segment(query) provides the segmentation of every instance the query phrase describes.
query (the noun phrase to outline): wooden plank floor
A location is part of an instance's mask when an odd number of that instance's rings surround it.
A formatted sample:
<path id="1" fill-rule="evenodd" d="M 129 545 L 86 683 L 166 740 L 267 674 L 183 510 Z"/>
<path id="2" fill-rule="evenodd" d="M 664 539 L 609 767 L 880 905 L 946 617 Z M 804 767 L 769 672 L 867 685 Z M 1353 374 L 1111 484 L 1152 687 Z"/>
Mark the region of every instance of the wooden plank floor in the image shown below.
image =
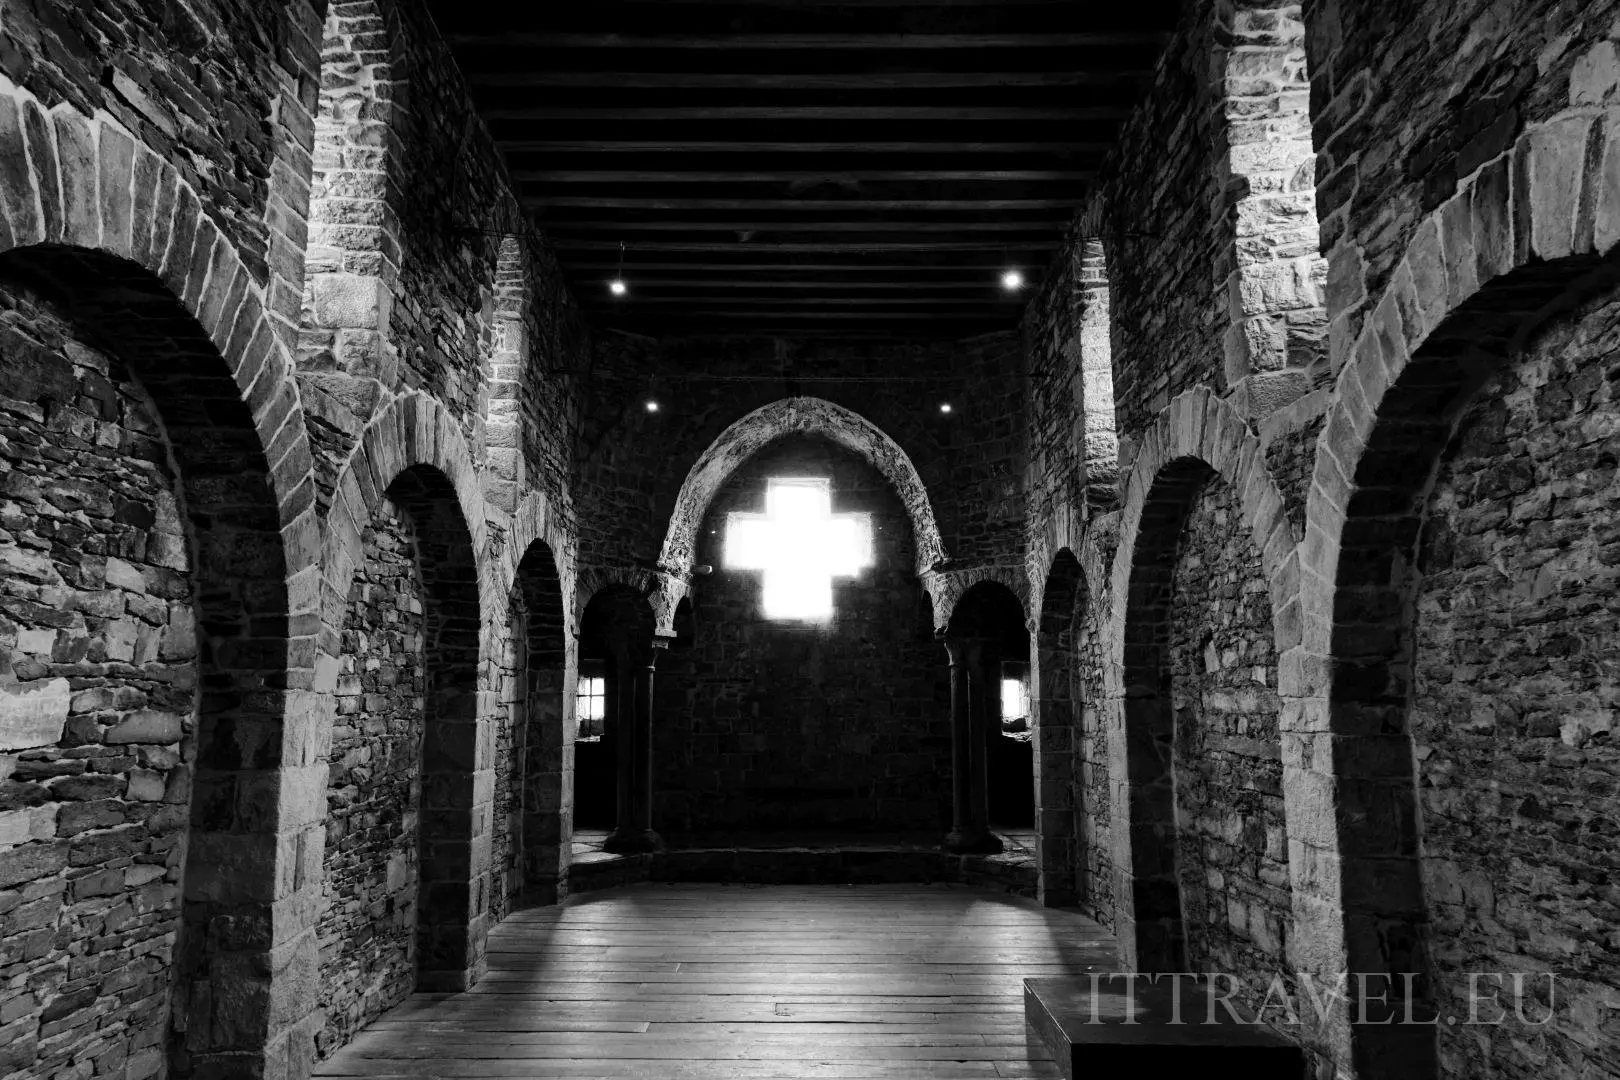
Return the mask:
<path id="1" fill-rule="evenodd" d="M 416 994 L 316 1069 L 319 1076 L 383 1078 L 668 1078 L 672 1080 L 766 1080 L 770 1078 L 1008 1078 L 1061 1076 L 1055 1065 L 1025 1037 L 1021 979 L 1111 969 L 1114 942 L 1098 925 L 1075 914 L 1044 909 L 1030 901 L 957 886 L 824 886 L 646 885 L 586 894 L 560 906 L 515 912 L 490 935 L 490 972 L 471 992 L 454 995 Z"/>

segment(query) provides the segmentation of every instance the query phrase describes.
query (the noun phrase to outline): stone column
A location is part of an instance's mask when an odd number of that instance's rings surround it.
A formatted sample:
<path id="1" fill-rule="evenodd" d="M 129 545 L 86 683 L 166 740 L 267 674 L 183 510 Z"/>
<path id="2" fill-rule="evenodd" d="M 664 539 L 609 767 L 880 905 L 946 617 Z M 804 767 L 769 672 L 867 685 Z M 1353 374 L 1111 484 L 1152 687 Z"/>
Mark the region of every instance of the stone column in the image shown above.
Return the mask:
<path id="1" fill-rule="evenodd" d="M 970 785 L 969 823 L 980 840 L 973 850 L 982 853 L 996 853 L 1004 850 L 1001 840 L 990 831 L 988 785 L 989 739 L 999 736 L 1000 719 L 1001 653 L 998 643 L 991 639 L 976 639 L 968 653 L 969 723 L 969 752 L 968 761 Z"/>
<path id="2" fill-rule="evenodd" d="M 615 645 L 613 696 L 617 718 L 615 738 L 618 782 L 616 828 L 603 845 L 605 850 L 616 853 L 636 853 L 652 851 L 661 846 L 661 840 L 651 827 L 652 737 L 652 701 L 656 651 L 653 641 L 626 642 Z"/>
<path id="3" fill-rule="evenodd" d="M 953 825 L 943 844 L 944 851 L 960 854 L 1001 851 L 1000 840 L 989 832 L 987 821 L 987 750 L 982 723 L 983 706 L 974 699 L 983 696 L 983 675 L 974 676 L 974 670 L 982 664 L 983 642 L 978 639 L 946 636 L 941 632 L 937 636 L 946 649 L 951 671 L 952 762 L 953 772 Z"/>

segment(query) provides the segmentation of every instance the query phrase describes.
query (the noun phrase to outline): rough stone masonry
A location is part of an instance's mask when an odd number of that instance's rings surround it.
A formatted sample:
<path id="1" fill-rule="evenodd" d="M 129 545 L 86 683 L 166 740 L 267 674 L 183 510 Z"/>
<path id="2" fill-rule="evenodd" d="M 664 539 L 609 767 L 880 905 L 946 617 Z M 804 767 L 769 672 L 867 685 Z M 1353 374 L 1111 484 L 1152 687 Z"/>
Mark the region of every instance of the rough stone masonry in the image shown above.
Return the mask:
<path id="1" fill-rule="evenodd" d="M 745 824 L 863 835 L 939 828 L 950 794 L 946 651 L 930 638 L 974 589 L 1004 590 L 1030 630 L 1038 896 L 1085 911 L 1116 935 L 1123 967 L 1185 961 L 1242 975 L 1417 972 L 1415 1007 L 1464 1010 L 1470 971 L 1530 973 L 1526 1019 L 1410 1030 L 1354 1023 L 1344 1008 L 1280 1030 L 1305 1046 L 1318 1080 L 1620 1077 L 1616 719 L 1620 469 L 1620 1 L 1590 0 L 1188 0 L 1113 138 L 1077 183 L 1041 289 L 983 336 L 636 334 L 588 318 L 529 212 L 425 0 L 10 0 L 0 3 L 0 1080 L 303 1077 L 414 988 L 462 991 L 484 976 L 488 928 L 519 904 L 567 896 L 575 795 L 573 682 L 591 598 L 630 596 L 650 614 L 641 646 L 668 645 L 651 698 L 653 824 L 677 840 Z M 739 578 L 690 574 L 724 510 L 753 503 L 775 466 L 822 470 L 885 526 L 874 573 L 841 589 L 842 617 L 826 635 L 762 625 Z M 679 412 L 641 407 L 658 377 L 682 388 Z M 766 692 L 784 686 L 814 706 L 789 710 Z"/>

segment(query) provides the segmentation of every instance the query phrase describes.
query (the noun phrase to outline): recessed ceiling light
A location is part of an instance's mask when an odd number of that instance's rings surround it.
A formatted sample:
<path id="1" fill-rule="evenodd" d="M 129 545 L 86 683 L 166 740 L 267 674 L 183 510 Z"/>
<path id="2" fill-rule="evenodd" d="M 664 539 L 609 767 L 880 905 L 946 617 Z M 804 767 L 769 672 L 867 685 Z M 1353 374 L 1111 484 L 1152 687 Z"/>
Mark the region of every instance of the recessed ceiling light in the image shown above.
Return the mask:
<path id="1" fill-rule="evenodd" d="M 655 413 L 659 411 L 660 405 L 655 399 L 648 399 L 645 403 L 645 408 L 648 413 Z"/>
<path id="2" fill-rule="evenodd" d="M 950 403 L 946 402 L 939 405 L 939 411 L 943 414 L 949 414 L 954 410 Z"/>
<path id="3" fill-rule="evenodd" d="M 1024 283 L 1024 279 L 1022 273 L 1016 269 L 1008 269 L 1003 275 L 1001 280 L 1004 288 L 1009 291 L 1016 291 L 1022 288 Z"/>

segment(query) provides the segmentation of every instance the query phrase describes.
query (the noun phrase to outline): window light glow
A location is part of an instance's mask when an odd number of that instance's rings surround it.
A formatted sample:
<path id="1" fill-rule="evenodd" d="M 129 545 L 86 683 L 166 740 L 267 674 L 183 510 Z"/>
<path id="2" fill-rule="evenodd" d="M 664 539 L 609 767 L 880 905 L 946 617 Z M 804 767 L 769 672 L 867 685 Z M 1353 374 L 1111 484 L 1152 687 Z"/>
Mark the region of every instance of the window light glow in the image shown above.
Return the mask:
<path id="1" fill-rule="evenodd" d="M 576 703 L 576 715 L 580 721 L 601 721 L 605 714 L 605 677 L 582 677 L 577 680 Z"/>
<path id="2" fill-rule="evenodd" d="M 763 571 L 763 613 L 770 619 L 824 620 L 832 617 L 832 578 L 854 576 L 873 563 L 871 515 L 864 513 L 832 514 L 829 479 L 773 478 L 768 482 L 764 514 L 733 512 L 728 515 L 724 560 L 729 568 Z"/>
<path id="3" fill-rule="evenodd" d="M 1029 714 L 1029 704 L 1026 689 L 1022 680 L 1014 678 L 1003 678 L 1001 689 L 1001 714 L 1003 721 L 1025 717 Z"/>

